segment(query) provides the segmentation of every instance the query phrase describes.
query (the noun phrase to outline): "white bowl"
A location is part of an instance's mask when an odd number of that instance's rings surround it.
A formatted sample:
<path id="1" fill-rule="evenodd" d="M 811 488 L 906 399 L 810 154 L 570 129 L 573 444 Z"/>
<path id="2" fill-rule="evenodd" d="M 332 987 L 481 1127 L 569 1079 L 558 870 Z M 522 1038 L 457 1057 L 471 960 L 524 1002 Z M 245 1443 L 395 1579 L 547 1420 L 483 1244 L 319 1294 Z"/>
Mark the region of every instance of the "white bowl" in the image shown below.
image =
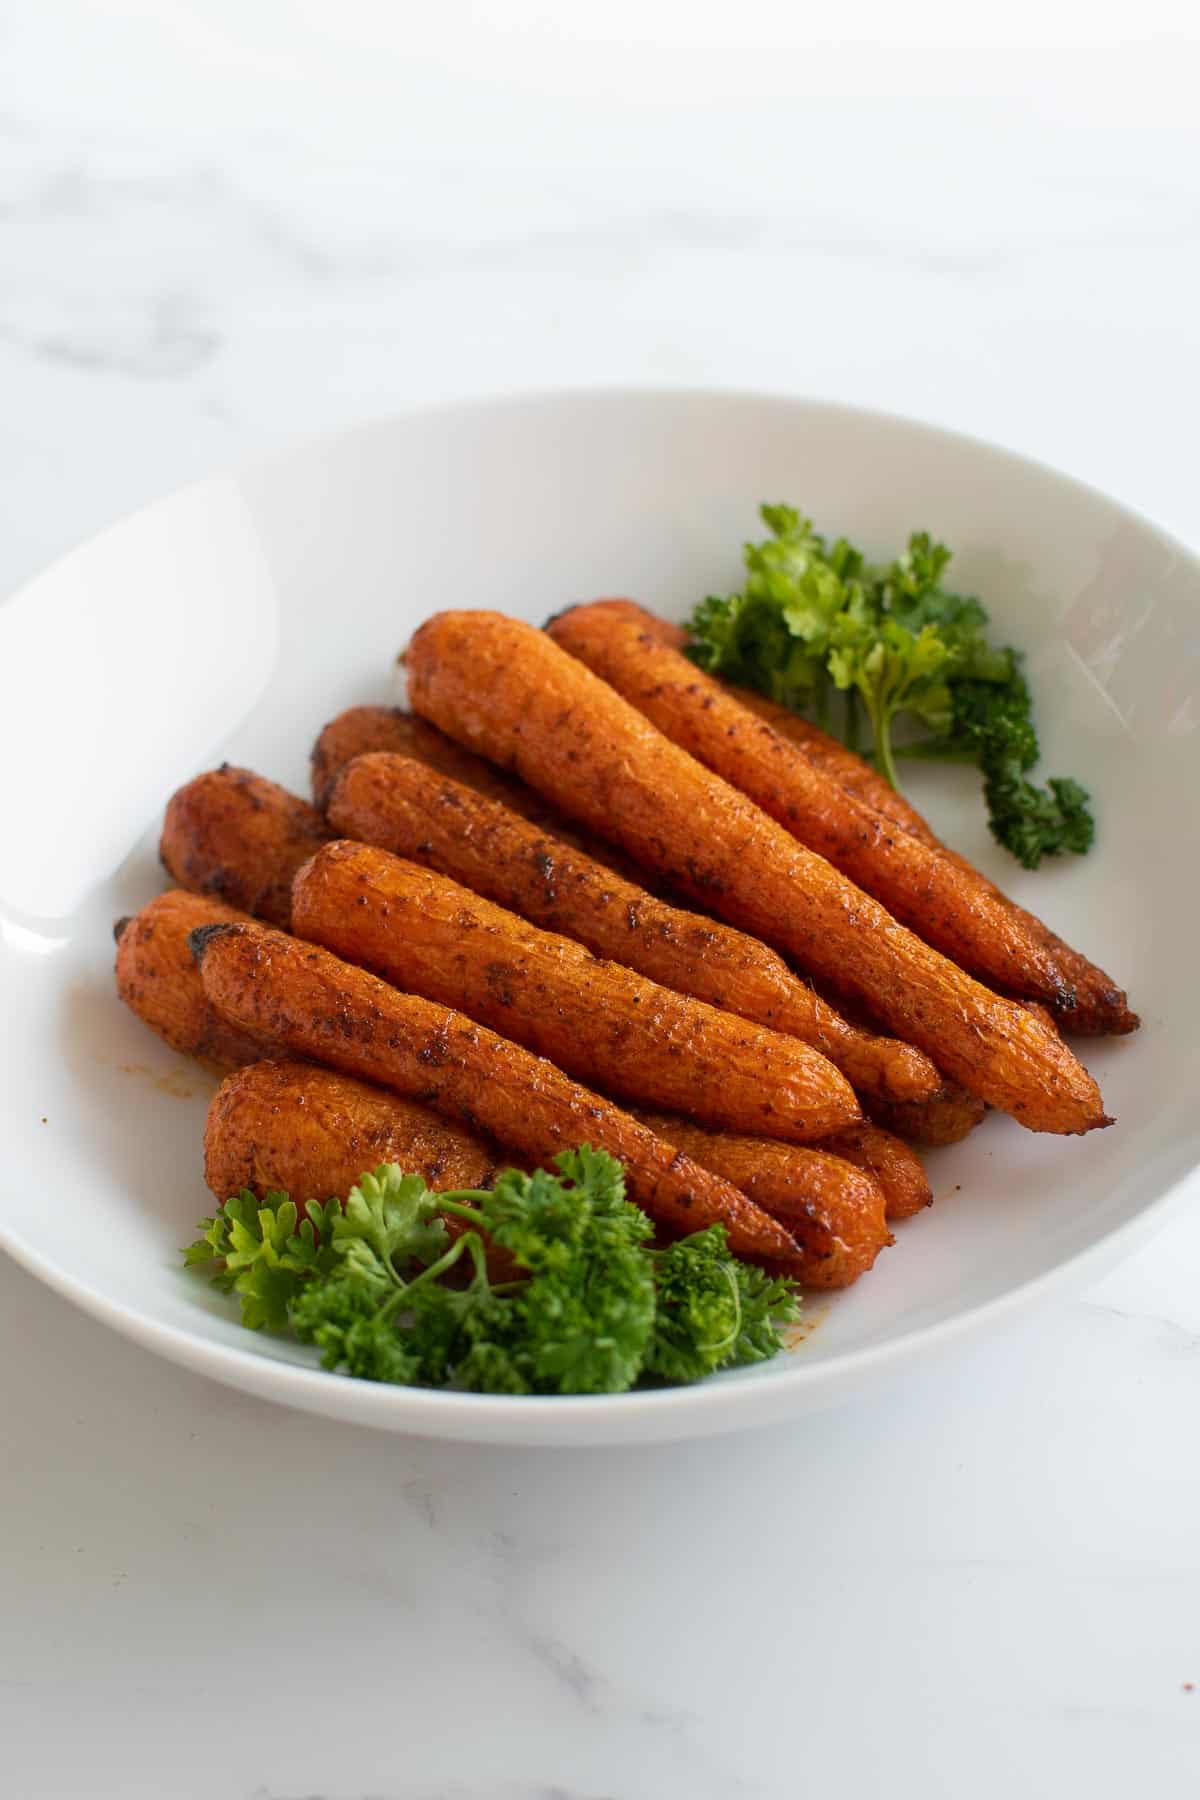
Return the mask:
<path id="1" fill-rule="evenodd" d="M 1196 926 L 1200 565 L 1158 530 L 1095 492 L 1018 456 L 900 419 L 770 396 L 586 392 L 475 404 L 370 424 L 189 489 L 126 520 L 53 567 L 0 610 L 0 740 L 9 774 L 0 862 L 0 979 L 6 1007 L 0 1090 L 0 1241 L 26 1266 L 89 1311 L 158 1352 L 249 1391 L 363 1424 L 459 1439 L 572 1444 L 661 1439 L 756 1424 L 826 1403 L 1056 1287 L 1094 1278 L 1191 1187 L 1199 1156 Z M 961 1145 L 929 1157 L 937 1200 L 853 1290 L 810 1308 L 817 1328 L 773 1364 L 690 1388 L 581 1399 L 499 1398 L 380 1387 L 317 1371 L 305 1350 L 240 1330 L 227 1303 L 182 1271 L 176 1251 L 211 1202 L 201 1179 L 200 1134 L 212 1082 L 153 1038 L 113 997 L 111 921 L 160 889 L 155 827 L 172 786 L 225 755 L 304 791 L 308 749 L 319 726 L 348 703 L 390 698 L 392 659 L 415 625 L 436 608 L 489 605 L 537 622 L 574 600 L 628 593 L 673 616 L 738 580 L 739 548 L 763 499 L 786 499 L 881 556 L 926 526 L 955 548 L 954 583 L 984 598 L 999 633 L 1027 651 L 1048 771 L 1079 775 L 1097 799 L 1100 833 L 1093 854 L 1026 875 L 989 841 L 974 773 L 927 770 L 913 776 L 912 796 L 953 843 L 1127 985 L 1145 1026 L 1132 1040 L 1082 1045 L 1118 1124 L 1079 1141 L 1034 1136 L 995 1116 Z"/>

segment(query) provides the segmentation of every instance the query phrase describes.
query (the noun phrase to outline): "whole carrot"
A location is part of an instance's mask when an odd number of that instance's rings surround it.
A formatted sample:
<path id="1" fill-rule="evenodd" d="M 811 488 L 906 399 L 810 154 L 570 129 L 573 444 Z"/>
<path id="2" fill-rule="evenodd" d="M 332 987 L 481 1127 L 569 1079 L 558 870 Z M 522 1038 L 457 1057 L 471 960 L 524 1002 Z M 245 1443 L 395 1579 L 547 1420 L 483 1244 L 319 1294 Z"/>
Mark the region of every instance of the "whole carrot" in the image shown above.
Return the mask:
<path id="1" fill-rule="evenodd" d="M 448 1008 L 406 994 L 321 949 L 264 926 L 235 924 L 199 928 L 190 939 L 208 999 L 227 1023 L 284 1045 L 289 1051 L 431 1106 L 444 1117 L 482 1131 L 538 1161 L 585 1142 L 610 1153 L 624 1164 L 632 1196 L 652 1218 L 682 1233 L 722 1222 L 732 1249 L 748 1257 L 794 1266 L 798 1249 L 790 1233 L 732 1186 L 707 1172 L 619 1109 L 571 1080 L 553 1065 Z"/>
<path id="2" fill-rule="evenodd" d="M 210 1103 L 204 1134 L 205 1180 L 220 1204 L 247 1189 L 262 1200 L 273 1191 L 286 1193 L 304 1215 L 309 1201 L 343 1200 L 365 1172 L 391 1162 L 409 1174 L 419 1174 L 432 1191 L 490 1186 L 506 1161 L 497 1146 L 415 1102 L 310 1062 L 271 1059 L 254 1063 L 228 1076 Z M 517 1271 L 510 1255 L 488 1240 L 485 1247 L 490 1277 L 497 1282 L 512 1279 Z M 451 1238 L 469 1228 L 463 1220 L 444 1220 Z"/>
<path id="3" fill-rule="evenodd" d="M 891 917 L 876 901 L 661 733 L 605 683 L 535 628 L 489 612 L 445 612 L 426 620 L 409 645 L 407 663 L 413 708 L 460 741 L 514 771 L 573 816 L 618 840 L 625 849 L 726 919 L 778 945 L 814 974 L 851 991 L 898 1035 L 926 1050 L 946 1073 L 1032 1129 L 1071 1134 L 1108 1123 L 1095 1083 L 1053 1032 L 1028 1011 L 989 992 Z"/>
<path id="4" fill-rule="evenodd" d="M 308 1200 L 344 1199 L 361 1175 L 383 1163 L 398 1163 L 406 1173 L 419 1173 L 431 1189 L 487 1186 L 504 1162 L 495 1145 L 417 1103 L 332 1070 L 289 1059 L 267 1059 L 249 1065 L 226 1077 L 210 1105 L 205 1128 L 205 1181 L 219 1202 L 247 1188 L 261 1198 L 271 1189 L 285 1191 L 302 1211 Z"/>
<path id="5" fill-rule="evenodd" d="M 119 997 L 143 1022 L 175 1050 L 218 1068 L 237 1066 L 270 1054 L 270 1045 L 227 1024 L 206 999 L 188 943 L 190 931 L 209 923 L 249 922 L 248 915 L 213 899 L 173 889 L 154 898 L 135 915 L 117 921 L 115 975 Z"/>
<path id="6" fill-rule="evenodd" d="M 824 1136 L 862 1118 L 857 1100 L 843 1076 L 811 1046 L 661 986 L 618 963 L 602 960 L 571 939 L 542 930 L 445 877 L 368 845 L 338 841 L 326 846 L 298 872 L 293 889 L 293 929 L 301 936 L 387 979 L 403 990 L 451 1006 L 555 1063 L 567 1072 L 618 1096 L 681 1111 L 720 1128 L 758 1132 L 797 1143 Z"/>
<path id="7" fill-rule="evenodd" d="M 227 765 L 198 776 L 175 792 L 166 807 L 159 855 L 172 878 L 183 888 L 220 899 L 242 911 L 286 927 L 289 919 L 291 881 L 296 870 L 331 835 L 317 810 L 277 784 L 250 771 Z"/>
<path id="8" fill-rule="evenodd" d="M 675 907 L 491 799 L 407 757 L 378 753 L 357 757 L 340 771 L 327 798 L 327 818 L 338 831 L 439 871 L 549 931 L 561 933 L 671 989 L 806 1041 L 831 1060 L 861 1093 L 915 1102 L 940 1092 L 941 1076 L 929 1059 L 913 1047 L 850 1024 L 789 970 L 781 958 L 758 940 L 721 923 Z"/>

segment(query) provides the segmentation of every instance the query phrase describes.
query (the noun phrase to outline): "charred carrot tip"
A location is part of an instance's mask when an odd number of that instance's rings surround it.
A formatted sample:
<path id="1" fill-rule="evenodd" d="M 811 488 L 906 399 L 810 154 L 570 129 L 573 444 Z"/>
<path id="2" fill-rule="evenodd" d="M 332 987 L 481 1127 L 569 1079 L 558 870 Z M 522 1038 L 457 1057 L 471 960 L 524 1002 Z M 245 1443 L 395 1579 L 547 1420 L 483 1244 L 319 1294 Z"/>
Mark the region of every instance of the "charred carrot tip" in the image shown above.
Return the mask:
<path id="1" fill-rule="evenodd" d="M 188 933 L 188 945 L 192 955 L 198 964 L 202 962 L 210 940 L 215 936 L 233 932 L 241 932 L 242 926 L 224 920 L 196 927 Z"/>

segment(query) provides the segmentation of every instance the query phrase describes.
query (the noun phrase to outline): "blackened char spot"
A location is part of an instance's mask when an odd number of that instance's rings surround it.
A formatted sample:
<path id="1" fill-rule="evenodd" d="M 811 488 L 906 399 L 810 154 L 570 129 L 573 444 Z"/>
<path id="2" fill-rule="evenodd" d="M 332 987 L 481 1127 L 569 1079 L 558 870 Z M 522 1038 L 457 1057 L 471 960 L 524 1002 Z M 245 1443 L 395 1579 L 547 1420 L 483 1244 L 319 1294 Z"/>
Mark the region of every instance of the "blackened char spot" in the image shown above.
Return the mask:
<path id="1" fill-rule="evenodd" d="M 486 965 L 486 974 L 489 991 L 500 1005 L 508 1007 L 514 1003 L 514 994 L 512 984 L 514 969 L 512 964 L 493 960 Z"/>
<path id="2" fill-rule="evenodd" d="M 241 926 L 232 922 L 215 922 L 194 928 L 188 934 L 188 944 L 190 952 L 197 963 L 201 963 L 210 942 L 215 936 L 233 931 L 240 932 Z"/>
<path id="3" fill-rule="evenodd" d="M 545 885 L 547 899 L 555 899 L 557 895 L 554 879 L 556 866 L 554 858 L 548 851 L 538 848 L 532 854 L 533 865 Z"/>
<path id="4" fill-rule="evenodd" d="M 446 1027 L 441 1027 L 417 1053 L 417 1059 L 421 1064 L 435 1068 L 444 1066 L 449 1056 L 449 1035 Z"/>

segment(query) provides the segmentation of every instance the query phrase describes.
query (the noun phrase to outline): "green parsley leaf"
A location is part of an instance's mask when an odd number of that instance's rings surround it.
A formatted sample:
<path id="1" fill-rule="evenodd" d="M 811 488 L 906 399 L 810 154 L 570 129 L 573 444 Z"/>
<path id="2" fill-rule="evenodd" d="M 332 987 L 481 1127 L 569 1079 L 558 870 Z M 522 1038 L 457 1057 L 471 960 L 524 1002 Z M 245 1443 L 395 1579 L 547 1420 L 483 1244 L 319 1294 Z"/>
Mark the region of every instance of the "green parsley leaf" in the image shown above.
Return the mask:
<path id="1" fill-rule="evenodd" d="M 363 1175 L 349 1194 L 344 1211 L 333 1219 L 332 1249 L 362 1276 L 385 1283 L 397 1281 L 396 1265 L 412 1260 L 428 1266 L 446 1251 L 449 1241 L 436 1196 L 428 1190 L 420 1175 L 404 1175 L 392 1164 Z"/>
<path id="2" fill-rule="evenodd" d="M 742 1325 L 742 1298 L 734 1260 L 726 1251 L 726 1235 L 723 1226 L 715 1225 L 680 1240 L 661 1253 L 657 1266 L 658 1306 L 654 1334 L 646 1359 L 647 1369 L 666 1380 L 674 1382 L 694 1381 L 728 1364 L 734 1357 Z"/>
<path id="3" fill-rule="evenodd" d="M 345 1202 L 310 1203 L 303 1221 L 286 1195 L 274 1193 L 261 1205 L 246 1191 L 201 1223 L 199 1240 L 183 1253 L 188 1266 L 208 1266 L 217 1285 L 239 1294 L 244 1325 L 291 1332 L 320 1351 L 323 1366 L 369 1380 L 513 1394 L 621 1392 L 648 1370 L 663 1379 L 691 1380 L 733 1361 L 775 1353 L 781 1345 L 773 1322 L 794 1304 L 788 1284 L 772 1283 L 728 1253 L 722 1228 L 715 1227 L 660 1253 L 652 1250 L 650 1221 L 625 1198 L 623 1171 L 615 1159 L 586 1145 L 559 1155 L 554 1170 L 502 1170 L 491 1190 L 433 1194 L 420 1178 L 389 1164 L 361 1177 Z M 496 1285 L 488 1276 L 488 1240 L 508 1251 L 518 1268 L 517 1278 Z M 452 1241 L 447 1219 L 466 1228 Z"/>
<path id="4" fill-rule="evenodd" d="M 800 1310 L 794 1287 L 786 1278 L 769 1275 L 762 1270 L 739 1259 L 735 1264 L 742 1304 L 740 1329 L 731 1362 L 738 1366 L 769 1359 L 779 1352 L 785 1328 L 799 1320 Z"/>
<path id="5" fill-rule="evenodd" d="M 696 1380 L 716 1370 L 766 1359 L 781 1349 L 783 1327 L 800 1316 L 794 1288 L 788 1280 L 768 1275 L 728 1252 L 724 1227 L 717 1224 L 677 1242 L 658 1255 L 657 1268 L 658 1306 L 653 1338 L 646 1359 L 646 1368 L 663 1379 L 676 1382 Z"/>
<path id="6" fill-rule="evenodd" d="M 289 1304 L 305 1280 L 333 1265 L 331 1251 L 320 1246 L 317 1236 L 322 1214 L 300 1220 L 297 1207 L 284 1193 L 270 1192 L 261 1205 L 248 1189 L 230 1198 L 219 1213 L 200 1222 L 201 1238 L 183 1252 L 189 1267 L 219 1259 L 222 1266 L 212 1278 L 220 1289 L 240 1295 L 242 1323 L 250 1329 L 282 1330 L 287 1324 Z"/>
<path id="7" fill-rule="evenodd" d="M 856 750 L 861 709 L 872 727 L 872 760 L 897 789 L 897 757 L 975 762 L 980 768 L 991 830 L 998 841 L 1032 869 L 1048 854 L 1085 852 L 1094 840 L 1094 823 L 1084 788 L 1069 778 L 1053 778 L 1044 789 L 1026 778 L 1039 757 L 1030 697 L 1017 653 L 987 639 L 988 614 L 977 598 L 950 593 L 943 585 L 952 554 L 925 531 L 911 534 L 905 552 L 888 565 L 873 568 L 845 538 L 830 545 L 795 508 L 775 505 L 759 509 L 771 536 L 745 548 L 746 577 L 741 593 L 703 600 L 692 615 L 688 653 L 700 666 L 831 724 L 830 694 L 835 687 L 847 697 L 841 736 Z"/>
<path id="8" fill-rule="evenodd" d="M 893 786 L 898 787 L 892 750 L 892 725 L 899 713 L 908 712 L 937 730 L 945 731 L 951 720 L 951 695 L 942 677 L 953 656 L 933 625 L 926 624 L 916 632 L 888 617 L 880 621 L 848 621 L 828 657 L 828 669 L 839 689 L 857 689 L 874 732 L 876 762 Z"/>

